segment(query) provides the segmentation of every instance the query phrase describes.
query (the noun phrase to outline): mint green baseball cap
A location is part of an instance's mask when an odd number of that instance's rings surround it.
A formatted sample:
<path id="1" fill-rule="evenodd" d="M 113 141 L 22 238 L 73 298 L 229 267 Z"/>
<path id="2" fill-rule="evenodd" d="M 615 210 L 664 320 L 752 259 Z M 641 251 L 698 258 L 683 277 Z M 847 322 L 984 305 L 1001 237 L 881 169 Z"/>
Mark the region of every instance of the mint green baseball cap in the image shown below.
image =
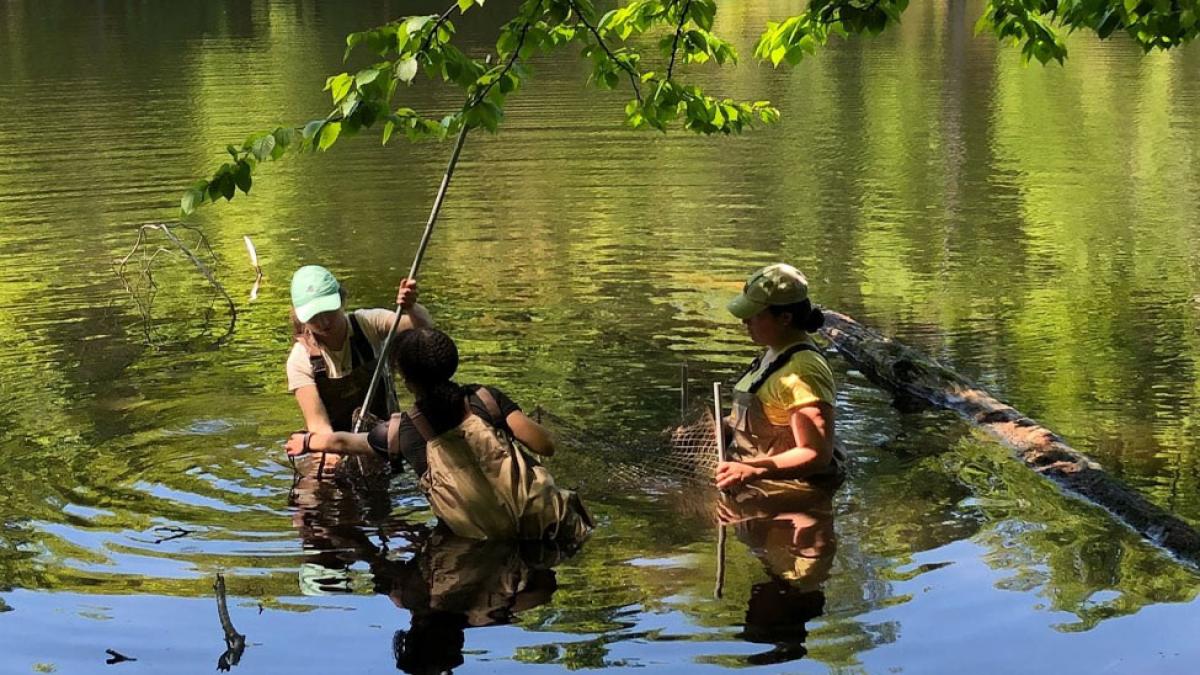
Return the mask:
<path id="1" fill-rule="evenodd" d="M 793 266 L 782 263 L 776 263 L 760 269 L 749 277 L 740 295 L 736 297 L 727 305 L 727 309 L 736 317 L 743 320 L 748 319 L 770 306 L 779 306 L 795 304 L 808 299 L 808 286 L 806 277 Z"/>
<path id="2" fill-rule="evenodd" d="M 298 319 L 305 323 L 318 313 L 340 309 L 342 305 L 339 283 L 329 269 L 316 265 L 309 265 L 300 268 L 293 276 L 291 284 L 291 300 Z"/>

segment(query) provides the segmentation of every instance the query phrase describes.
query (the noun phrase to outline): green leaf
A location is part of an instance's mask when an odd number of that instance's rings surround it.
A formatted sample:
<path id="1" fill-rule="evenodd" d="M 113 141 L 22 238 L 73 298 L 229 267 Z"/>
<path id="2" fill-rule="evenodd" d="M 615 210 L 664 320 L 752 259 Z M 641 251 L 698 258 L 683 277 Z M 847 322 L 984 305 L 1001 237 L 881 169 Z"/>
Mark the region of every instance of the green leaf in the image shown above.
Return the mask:
<path id="1" fill-rule="evenodd" d="M 496 49 L 498 54 L 502 56 L 506 56 L 516 49 L 519 43 L 519 34 L 515 29 L 505 28 L 501 33 L 497 41 Z"/>
<path id="2" fill-rule="evenodd" d="M 395 70 L 396 78 L 406 83 L 411 83 L 417 74 L 418 66 L 417 59 L 410 57 L 396 63 Z"/>
<path id="3" fill-rule="evenodd" d="M 475 4 L 475 0 L 457 0 L 457 5 L 460 10 L 460 13 L 465 13 L 469 9 Z"/>
<path id="4" fill-rule="evenodd" d="M 239 162 L 233 176 L 236 187 L 244 193 L 249 193 L 252 183 L 251 172 L 251 167 L 249 162 Z"/>
<path id="5" fill-rule="evenodd" d="M 306 124 L 302 131 L 302 135 L 305 140 L 312 141 L 321 130 L 326 123 L 326 120 L 322 119 L 318 120 L 313 120 Z"/>
<path id="6" fill-rule="evenodd" d="M 201 182 L 201 187 L 195 187 L 186 191 L 181 199 L 180 207 L 182 216 L 187 216 L 194 212 L 195 208 L 203 202 L 207 183 Z"/>
<path id="7" fill-rule="evenodd" d="M 364 39 L 364 33 L 358 32 L 347 34 L 346 43 L 346 48 L 343 57 L 343 62 L 347 61 L 354 48 Z"/>
<path id="8" fill-rule="evenodd" d="M 329 122 L 321 128 L 318 145 L 318 149 L 324 151 L 334 144 L 341 132 L 342 123 L 338 122 Z"/>
<path id="9" fill-rule="evenodd" d="M 366 32 L 365 37 L 368 48 L 380 56 L 385 56 L 389 49 L 393 48 L 395 32 L 377 29 Z"/>
<path id="10" fill-rule="evenodd" d="M 347 73 L 342 73 L 332 77 L 327 80 L 327 87 L 331 92 L 334 105 L 338 103 L 346 96 L 354 82 L 354 78 Z"/>
<path id="11" fill-rule="evenodd" d="M 360 98 L 357 92 L 353 92 L 343 100 L 339 106 L 339 109 L 343 118 L 350 117 L 358 107 L 360 102 Z"/>
<path id="12" fill-rule="evenodd" d="M 381 144 L 386 146 L 394 132 L 396 124 L 393 120 L 388 120 L 384 125 Z"/>
<path id="13" fill-rule="evenodd" d="M 285 153 L 287 148 L 292 144 L 295 133 L 294 129 L 281 127 L 276 129 L 272 135 L 275 140 L 275 146 L 271 153 L 271 160 L 279 160 Z"/>
<path id="14" fill-rule="evenodd" d="M 359 71 L 355 76 L 354 80 L 357 86 L 360 88 L 376 80 L 380 73 L 380 71 L 374 68 L 370 68 Z"/>
<path id="15" fill-rule="evenodd" d="M 268 157 L 272 157 L 272 154 L 276 145 L 276 139 L 273 134 L 267 133 L 254 140 L 250 149 L 253 155 L 260 161 L 265 161 Z"/>
<path id="16" fill-rule="evenodd" d="M 221 175 L 219 183 L 219 192 L 227 201 L 231 201 L 234 197 L 236 193 L 236 186 L 234 178 L 231 171 L 227 171 Z"/>

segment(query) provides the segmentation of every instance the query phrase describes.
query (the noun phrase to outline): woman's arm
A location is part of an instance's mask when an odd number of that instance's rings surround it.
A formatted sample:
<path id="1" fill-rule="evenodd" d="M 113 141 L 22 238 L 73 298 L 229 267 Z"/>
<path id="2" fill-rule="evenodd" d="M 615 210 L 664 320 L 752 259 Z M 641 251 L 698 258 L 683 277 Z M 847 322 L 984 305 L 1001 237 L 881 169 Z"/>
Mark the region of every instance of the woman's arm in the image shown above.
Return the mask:
<path id="1" fill-rule="evenodd" d="M 418 290 L 416 281 L 406 278 L 401 280 L 397 293 L 396 303 L 404 309 L 404 313 L 397 328 L 397 332 L 419 327 L 433 327 L 433 321 L 427 309 L 417 303 Z"/>
<path id="2" fill-rule="evenodd" d="M 768 456 L 740 462 L 719 462 L 716 476 L 718 489 L 732 487 L 751 480 L 770 478 L 801 478 L 826 469 L 833 456 L 832 428 L 833 408 L 829 403 L 820 402 L 793 409 L 789 419 L 796 445 L 789 449 Z"/>
<path id="3" fill-rule="evenodd" d="M 544 456 L 552 456 L 556 450 L 554 441 L 548 430 L 530 418 L 519 409 L 507 415 L 505 420 L 515 439 L 519 441 L 534 453 Z"/>
<path id="4" fill-rule="evenodd" d="M 375 455 L 367 440 L 367 433 L 333 432 L 296 432 L 291 435 L 286 444 L 287 454 L 294 457 L 310 452 L 321 452 L 340 455 L 360 455 L 371 456 Z M 307 446 L 305 442 L 307 436 Z"/>
<path id="5" fill-rule="evenodd" d="M 398 332 L 414 328 L 427 327 L 432 327 L 434 323 L 430 314 L 424 306 L 419 304 L 414 304 L 410 310 L 406 310 L 400 321 Z"/>
<path id="6" fill-rule="evenodd" d="M 332 427 L 325 407 L 320 398 L 316 385 L 306 385 L 295 390 L 295 396 L 303 415 L 305 429 L 315 433 L 320 432 L 325 433 L 332 432 Z"/>

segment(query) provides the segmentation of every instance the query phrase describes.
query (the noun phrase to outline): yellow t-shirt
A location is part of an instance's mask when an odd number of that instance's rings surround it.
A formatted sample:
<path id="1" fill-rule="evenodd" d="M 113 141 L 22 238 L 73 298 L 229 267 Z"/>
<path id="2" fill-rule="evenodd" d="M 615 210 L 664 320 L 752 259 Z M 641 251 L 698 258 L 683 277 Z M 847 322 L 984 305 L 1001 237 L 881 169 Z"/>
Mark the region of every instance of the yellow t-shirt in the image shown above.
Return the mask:
<path id="1" fill-rule="evenodd" d="M 812 350 L 804 349 L 793 354 L 788 363 L 773 373 L 758 390 L 756 394 L 770 423 L 777 426 L 789 426 L 791 412 L 795 408 L 819 402 L 824 402 L 834 406 L 836 390 L 832 372 L 823 355 Z M 776 354 L 783 352 L 800 342 L 787 346 L 777 352 L 768 351 L 758 368 L 742 377 L 735 386 L 736 391 L 747 392 L 754 380 L 774 362 Z"/>

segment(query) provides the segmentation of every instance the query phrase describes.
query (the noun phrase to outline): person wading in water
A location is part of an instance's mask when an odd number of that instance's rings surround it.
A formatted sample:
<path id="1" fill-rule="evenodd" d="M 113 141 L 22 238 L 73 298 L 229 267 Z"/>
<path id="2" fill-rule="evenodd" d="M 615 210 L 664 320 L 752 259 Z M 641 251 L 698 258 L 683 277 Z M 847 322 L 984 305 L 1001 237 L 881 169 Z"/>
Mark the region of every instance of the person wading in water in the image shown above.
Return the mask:
<path id="1" fill-rule="evenodd" d="M 378 352 L 395 319 L 394 311 L 387 309 L 361 309 L 349 312 L 344 309 L 347 294 L 332 273 L 324 267 L 312 265 L 301 268 L 294 274 L 291 285 L 291 321 L 295 341 L 286 364 L 289 391 L 294 393 L 304 418 L 305 428 L 312 432 L 350 431 L 353 425 L 355 410 L 361 406 L 374 370 Z M 401 332 L 433 324 L 428 312 L 416 303 L 417 293 L 416 282 L 406 279 L 400 283 L 396 302 L 406 310 L 397 329 Z M 390 386 L 383 386 L 367 412 L 380 419 L 385 419 L 398 408 Z M 338 457 L 318 458 L 327 471 L 335 467 Z"/>
<path id="2" fill-rule="evenodd" d="M 823 325 L 824 315 L 809 302 L 807 278 L 795 268 L 786 264 L 773 264 L 756 271 L 747 281 L 741 294 L 728 304 L 729 312 L 743 321 L 753 342 L 768 349 L 752 362 L 735 386 L 732 413 L 726 420 L 733 433 L 734 443 L 730 450 L 730 461 L 720 462 L 716 470 L 716 486 L 724 491 L 751 484 L 765 490 L 778 479 L 802 479 L 835 485 L 841 481 L 843 458 L 834 443 L 834 413 L 835 389 L 832 371 L 821 352 L 808 335 Z"/>
<path id="3" fill-rule="evenodd" d="M 405 413 L 395 414 L 366 433 L 297 433 L 288 438 L 287 451 L 291 457 L 316 452 L 380 457 L 389 461 L 396 472 L 407 462 L 420 478 L 420 485 L 437 517 L 456 535 L 472 539 L 545 540 L 569 543 L 581 542 L 594 524 L 576 493 L 558 488 L 548 470 L 514 444 L 514 439 L 534 453 L 549 456 L 556 450 L 550 435 L 497 388 L 474 385 L 462 386 L 451 380 L 459 364 L 457 347 L 447 334 L 427 326 L 400 334 L 391 362 L 417 400 L 413 409 Z"/>

